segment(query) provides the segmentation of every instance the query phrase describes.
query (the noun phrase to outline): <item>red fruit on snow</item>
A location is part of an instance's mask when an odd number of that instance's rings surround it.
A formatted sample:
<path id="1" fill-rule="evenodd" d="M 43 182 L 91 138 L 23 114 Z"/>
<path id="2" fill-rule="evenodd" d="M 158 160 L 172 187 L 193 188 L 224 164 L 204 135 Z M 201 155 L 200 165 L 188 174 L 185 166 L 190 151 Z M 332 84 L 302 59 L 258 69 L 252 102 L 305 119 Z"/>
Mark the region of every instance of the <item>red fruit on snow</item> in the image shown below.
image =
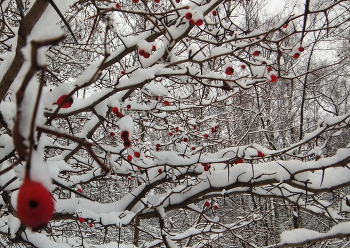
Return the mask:
<path id="1" fill-rule="evenodd" d="M 95 226 L 91 223 L 88 225 L 91 227 Z"/>
<path id="2" fill-rule="evenodd" d="M 169 136 L 172 136 L 174 134 L 171 132 L 169 132 Z"/>
<path id="3" fill-rule="evenodd" d="M 299 52 L 303 52 L 305 49 L 303 47 L 299 47 L 298 50 Z"/>
<path id="4" fill-rule="evenodd" d="M 170 102 L 168 101 L 164 101 L 164 105 L 166 106 L 170 106 Z"/>
<path id="5" fill-rule="evenodd" d="M 300 54 L 299 53 L 295 53 L 293 56 L 294 59 L 298 59 L 300 56 Z"/>
<path id="6" fill-rule="evenodd" d="M 145 52 L 143 56 L 143 57 L 147 59 L 148 57 L 149 59 L 150 55 L 148 52 Z"/>
<path id="7" fill-rule="evenodd" d="M 116 9 L 119 9 L 121 7 L 120 4 L 117 3 L 116 5 Z"/>
<path id="8" fill-rule="evenodd" d="M 259 56 L 260 55 L 260 51 L 254 51 L 253 54 L 253 56 Z"/>
<path id="9" fill-rule="evenodd" d="M 188 20 L 191 20 L 192 18 L 192 13 L 189 12 L 185 14 L 185 18 Z"/>
<path id="10" fill-rule="evenodd" d="M 110 136 L 113 137 L 115 136 L 115 133 L 114 132 L 110 132 Z"/>
<path id="11" fill-rule="evenodd" d="M 154 0 L 154 2 L 159 3 L 161 1 L 159 0 Z"/>
<path id="12" fill-rule="evenodd" d="M 140 1 L 138 0 L 132 0 L 133 3 L 138 3 Z"/>
<path id="13" fill-rule="evenodd" d="M 124 75 L 125 73 L 125 71 L 121 71 L 121 74 Z"/>
<path id="14" fill-rule="evenodd" d="M 151 50 L 152 52 L 156 51 L 156 46 L 154 45 L 152 45 L 152 49 Z"/>
<path id="15" fill-rule="evenodd" d="M 195 25 L 195 21 L 192 19 L 190 20 L 189 21 L 190 26 L 191 25 Z"/>
<path id="16" fill-rule="evenodd" d="M 132 156 L 130 155 L 128 155 L 127 158 L 128 161 L 131 161 L 132 160 Z"/>
<path id="17" fill-rule="evenodd" d="M 124 116 L 121 112 L 117 112 L 116 115 L 119 119 L 120 118 L 124 117 Z"/>
<path id="18" fill-rule="evenodd" d="M 213 16 L 216 16 L 217 15 L 217 11 L 215 10 L 213 10 L 212 13 Z"/>
<path id="19" fill-rule="evenodd" d="M 275 75 L 273 74 L 269 77 L 271 78 L 270 81 L 271 82 L 273 83 L 277 81 L 278 79 L 279 78 Z"/>
<path id="20" fill-rule="evenodd" d="M 226 75 L 232 75 L 234 73 L 234 69 L 231 67 L 227 67 L 225 70 Z"/>
<path id="21" fill-rule="evenodd" d="M 127 109 L 131 109 L 131 105 L 127 105 Z"/>
<path id="22" fill-rule="evenodd" d="M 127 131 L 122 131 L 120 135 L 122 140 L 127 140 L 129 137 L 129 132 Z"/>
<path id="23" fill-rule="evenodd" d="M 185 137 L 183 140 L 184 142 L 188 142 L 188 138 Z"/>
<path id="24" fill-rule="evenodd" d="M 82 193 L 82 189 L 77 189 L 78 192 Z"/>
<path id="25" fill-rule="evenodd" d="M 246 65 L 241 65 L 241 68 L 244 69 L 246 68 Z"/>
<path id="26" fill-rule="evenodd" d="M 267 68 L 267 71 L 270 72 L 274 69 L 270 66 L 270 67 Z"/>
<path id="27" fill-rule="evenodd" d="M 218 205 L 214 205 L 213 208 L 215 210 L 219 209 L 218 208 Z"/>
<path id="28" fill-rule="evenodd" d="M 17 202 L 17 209 L 18 217 L 22 223 L 30 227 L 35 230 L 45 227 L 52 217 L 54 212 L 54 202 L 50 192 L 44 187 L 41 183 L 32 181 L 26 177 L 23 183 L 19 190 Z"/>
<path id="29" fill-rule="evenodd" d="M 260 157 L 264 157 L 265 155 L 263 152 L 259 151 L 258 152 L 258 156 Z"/>
<path id="30" fill-rule="evenodd" d="M 192 151 L 193 150 L 197 149 L 195 147 L 191 147 Z"/>
<path id="31" fill-rule="evenodd" d="M 140 157 L 140 153 L 138 152 L 134 152 L 134 157 L 139 158 Z"/>
<path id="32" fill-rule="evenodd" d="M 131 141 L 127 139 L 126 140 L 125 139 L 123 143 L 125 148 L 130 148 L 131 146 Z"/>
<path id="33" fill-rule="evenodd" d="M 209 135 L 207 134 L 202 135 L 206 138 L 208 138 Z"/>
<path id="34" fill-rule="evenodd" d="M 119 112 L 119 109 L 117 107 L 113 107 L 112 110 L 113 113 L 115 113 Z"/>
<path id="35" fill-rule="evenodd" d="M 57 100 L 56 104 L 59 105 L 65 100 L 65 101 L 62 106 L 62 108 L 67 108 L 71 107 L 71 106 L 73 103 L 73 99 L 74 98 L 70 97 L 67 99 L 66 100 L 67 95 L 63 95 Z"/>
<path id="36" fill-rule="evenodd" d="M 142 50 L 138 50 L 140 51 L 138 52 L 140 56 L 144 56 L 146 52 L 144 49 L 140 49 Z"/>
<path id="37" fill-rule="evenodd" d="M 162 169 L 158 169 L 158 173 L 161 174 L 162 173 Z"/>
<path id="38" fill-rule="evenodd" d="M 195 125 L 192 127 L 195 129 L 198 127 Z"/>
<path id="39" fill-rule="evenodd" d="M 133 178 L 129 177 L 126 179 L 130 181 L 130 180 Z"/>
<path id="40" fill-rule="evenodd" d="M 201 19 L 198 20 L 194 23 L 198 26 L 201 26 L 203 24 L 203 20 Z"/>
<path id="41" fill-rule="evenodd" d="M 205 171 L 208 171 L 210 168 L 210 166 L 205 166 L 203 167 Z"/>
<path id="42" fill-rule="evenodd" d="M 158 147 L 157 146 L 156 151 L 160 151 L 160 148 Z"/>
<path id="43" fill-rule="evenodd" d="M 86 220 L 82 217 L 81 217 L 78 219 L 80 223 L 82 223 Z"/>
<path id="44" fill-rule="evenodd" d="M 207 201 L 204 203 L 205 207 L 209 207 L 210 206 L 210 202 Z"/>
<path id="45" fill-rule="evenodd" d="M 180 0 L 176 0 L 177 3 L 180 3 Z"/>
<path id="46" fill-rule="evenodd" d="M 160 147 L 160 144 L 158 144 L 154 145 L 158 148 Z"/>
<path id="47" fill-rule="evenodd" d="M 286 24 L 285 24 L 281 27 L 286 28 L 289 26 Z"/>

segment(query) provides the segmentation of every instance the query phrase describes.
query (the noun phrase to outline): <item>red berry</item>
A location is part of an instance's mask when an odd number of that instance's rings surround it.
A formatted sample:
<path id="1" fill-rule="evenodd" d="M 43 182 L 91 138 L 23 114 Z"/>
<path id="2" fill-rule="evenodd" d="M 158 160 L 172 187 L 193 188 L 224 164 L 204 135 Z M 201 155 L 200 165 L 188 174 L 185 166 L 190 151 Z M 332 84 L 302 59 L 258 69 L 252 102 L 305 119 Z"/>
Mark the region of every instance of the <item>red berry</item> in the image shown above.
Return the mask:
<path id="1" fill-rule="evenodd" d="M 125 71 L 121 71 L 121 74 L 124 75 L 125 73 Z"/>
<path id="2" fill-rule="evenodd" d="M 160 151 L 160 148 L 158 147 L 157 146 L 156 151 Z"/>
<path id="3" fill-rule="evenodd" d="M 85 119 L 80 119 L 80 122 L 83 122 L 84 120 Z"/>
<path id="4" fill-rule="evenodd" d="M 260 51 L 254 51 L 253 54 L 253 56 L 259 56 L 260 55 Z"/>
<path id="5" fill-rule="evenodd" d="M 119 112 L 119 109 L 117 107 L 113 107 L 112 110 L 113 113 L 115 113 Z"/>
<path id="6" fill-rule="evenodd" d="M 195 147 L 191 147 L 192 151 L 193 150 L 197 149 Z"/>
<path id="7" fill-rule="evenodd" d="M 246 65 L 241 65 L 241 68 L 244 69 L 246 68 Z"/>
<path id="8" fill-rule="evenodd" d="M 80 223 L 82 223 L 86 220 L 82 217 L 81 217 L 78 219 Z"/>
<path id="9" fill-rule="evenodd" d="M 198 20 L 194 23 L 198 26 L 201 26 L 203 24 L 203 20 L 201 19 Z"/>
<path id="10" fill-rule="evenodd" d="M 131 146 L 131 141 L 127 139 L 126 140 L 125 139 L 123 143 L 125 148 L 130 148 Z"/>
<path id="11" fill-rule="evenodd" d="M 164 101 L 164 105 L 167 106 L 171 105 L 170 104 L 170 102 L 168 101 Z"/>
<path id="12" fill-rule="evenodd" d="M 207 201 L 204 203 L 205 207 L 209 207 L 210 206 L 210 202 Z"/>
<path id="13" fill-rule="evenodd" d="M 122 131 L 120 135 L 122 140 L 126 140 L 129 139 L 129 132 L 127 131 Z"/>
<path id="14" fill-rule="evenodd" d="M 113 137 L 115 136 L 115 133 L 114 132 L 110 132 L 110 136 Z"/>
<path id="15" fill-rule="evenodd" d="M 211 168 L 209 166 L 205 166 L 203 167 L 205 171 L 207 171 Z"/>
<path id="16" fill-rule="evenodd" d="M 169 132 L 169 136 L 172 136 L 174 134 L 171 132 Z"/>
<path id="17" fill-rule="evenodd" d="M 127 158 L 128 161 L 131 161 L 132 160 L 132 156 L 130 155 L 128 155 Z"/>
<path id="18" fill-rule="evenodd" d="M 192 19 L 190 20 L 189 21 L 190 26 L 191 25 L 195 25 L 195 21 Z"/>
<path id="19" fill-rule="evenodd" d="M 73 103 L 73 99 L 74 98 L 70 97 L 67 99 L 66 100 L 67 95 L 63 95 L 57 100 L 56 104 L 59 105 L 65 100 L 65 101 L 61 107 L 63 108 L 67 108 L 71 107 L 71 106 Z"/>
<path id="20" fill-rule="evenodd" d="M 124 116 L 121 112 L 117 112 L 116 115 L 119 119 L 120 118 L 124 117 Z"/>
<path id="21" fill-rule="evenodd" d="M 212 13 L 213 16 L 216 16 L 217 15 L 217 11 L 215 10 L 213 10 Z"/>
<path id="22" fill-rule="evenodd" d="M 270 66 L 270 67 L 267 68 L 267 71 L 270 72 L 274 69 Z"/>
<path id="23" fill-rule="evenodd" d="M 175 131 L 178 132 L 179 131 L 179 127 L 175 127 Z"/>
<path id="24" fill-rule="evenodd" d="M 184 142 L 188 142 L 188 138 L 185 137 L 183 140 Z"/>
<path id="25" fill-rule="evenodd" d="M 126 179 L 130 181 L 130 180 L 133 178 L 129 177 Z"/>
<path id="26" fill-rule="evenodd" d="M 186 13 L 185 17 L 187 20 L 191 20 L 192 18 L 192 13 L 188 12 L 189 13 Z"/>
<path id="27" fill-rule="evenodd" d="M 91 223 L 88 225 L 91 227 L 95 226 Z"/>
<path id="28" fill-rule="evenodd" d="M 198 127 L 195 125 L 193 125 L 193 128 L 196 129 Z"/>
<path id="29" fill-rule="evenodd" d="M 132 0 L 133 3 L 138 3 L 140 1 L 138 0 Z"/>
<path id="30" fill-rule="evenodd" d="M 286 24 L 285 24 L 281 27 L 286 28 L 289 26 Z"/>
<path id="31" fill-rule="evenodd" d="M 117 3 L 116 5 L 116 9 L 119 9 L 121 7 L 120 4 Z"/>
<path id="32" fill-rule="evenodd" d="M 131 109 L 131 105 L 127 105 L 127 109 Z"/>
<path id="33" fill-rule="evenodd" d="M 162 173 L 162 169 L 158 169 L 158 173 L 161 174 Z"/>
<path id="34" fill-rule="evenodd" d="M 274 74 L 270 75 L 271 80 L 269 81 L 273 83 L 277 81 L 278 79 L 279 78 L 275 75 Z"/>
<path id="35" fill-rule="evenodd" d="M 154 145 L 158 148 L 160 147 L 160 144 L 158 144 Z"/>
<path id="36" fill-rule="evenodd" d="M 79 189 L 76 190 L 81 193 L 82 191 L 83 190 L 79 188 Z"/>
<path id="37" fill-rule="evenodd" d="M 32 181 L 26 177 L 23 183 L 19 190 L 17 202 L 17 211 L 18 217 L 22 223 L 30 227 L 35 230 L 45 227 L 52 217 L 54 212 L 54 202 L 50 192 L 44 187 L 41 183 Z"/>
<path id="38" fill-rule="evenodd" d="M 144 56 L 146 52 L 144 49 L 140 49 L 142 50 L 138 50 L 140 51 L 138 52 L 140 56 Z"/>
<path id="39" fill-rule="evenodd" d="M 152 52 L 156 51 L 156 46 L 154 45 L 152 45 L 152 49 L 151 50 Z"/>
<path id="40" fill-rule="evenodd" d="M 139 139 L 135 139 L 135 141 L 139 141 Z"/>
<path id="41" fill-rule="evenodd" d="M 159 0 L 154 0 L 154 2 L 159 3 L 161 1 Z"/>
<path id="42" fill-rule="evenodd" d="M 303 52 L 305 49 L 303 47 L 299 47 L 298 50 L 299 52 Z"/>
<path id="43" fill-rule="evenodd" d="M 293 56 L 294 59 L 298 59 L 300 56 L 300 54 L 299 53 L 295 53 Z"/>
<path id="44" fill-rule="evenodd" d="M 140 157 L 140 153 L 138 152 L 134 152 L 134 157 L 139 158 Z"/>
<path id="45" fill-rule="evenodd" d="M 258 156 L 260 157 L 264 157 L 265 155 L 263 152 L 259 151 L 258 152 Z"/>
<path id="46" fill-rule="evenodd" d="M 240 159 L 236 161 L 235 164 L 244 163 L 244 160 L 242 159 Z"/>
<path id="47" fill-rule="evenodd" d="M 209 135 L 207 134 L 202 135 L 206 138 L 208 138 Z"/>
<path id="48" fill-rule="evenodd" d="M 149 59 L 150 55 L 148 52 L 145 52 L 143 56 L 143 57 L 147 59 L 148 57 Z"/>
<path id="49" fill-rule="evenodd" d="M 213 208 L 215 210 L 219 209 L 218 208 L 218 205 L 214 205 Z"/>
<path id="50" fill-rule="evenodd" d="M 180 0 L 176 0 L 177 3 L 180 3 Z"/>
<path id="51" fill-rule="evenodd" d="M 228 75 L 232 75 L 234 73 L 234 69 L 232 67 L 228 67 L 225 69 L 225 73 Z"/>

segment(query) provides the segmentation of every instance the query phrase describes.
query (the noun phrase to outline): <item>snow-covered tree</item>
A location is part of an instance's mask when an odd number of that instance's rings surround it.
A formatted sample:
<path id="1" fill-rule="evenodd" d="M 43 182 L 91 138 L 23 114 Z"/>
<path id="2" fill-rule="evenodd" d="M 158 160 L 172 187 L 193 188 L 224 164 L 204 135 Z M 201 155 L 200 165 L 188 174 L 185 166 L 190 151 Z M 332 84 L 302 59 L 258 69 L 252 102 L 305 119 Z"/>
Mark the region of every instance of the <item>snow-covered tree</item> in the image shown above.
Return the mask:
<path id="1" fill-rule="evenodd" d="M 1 0 L 0 37 L 0 185 L 1 189 L 0 244 L 4 247 L 197 247 L 293 247 L 313 244 L 317 247 L 346 247 L 350 233 L 350 180 L 349 43 L 349 0 L 330 1 L 284 1 L 220 0 L 124 0 L 120 1 L 110 0 Z"/>

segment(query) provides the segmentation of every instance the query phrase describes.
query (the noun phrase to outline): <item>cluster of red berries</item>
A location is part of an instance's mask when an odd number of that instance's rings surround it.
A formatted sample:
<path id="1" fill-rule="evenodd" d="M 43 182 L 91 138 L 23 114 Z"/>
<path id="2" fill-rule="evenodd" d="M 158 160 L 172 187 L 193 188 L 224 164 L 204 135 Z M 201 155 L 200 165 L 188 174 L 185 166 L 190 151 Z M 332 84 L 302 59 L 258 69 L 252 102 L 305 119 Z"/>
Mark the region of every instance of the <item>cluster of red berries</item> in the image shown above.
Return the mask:
<path id="1" fill-rule="evenodd" d="M 133 155 L 134 155 L 134 157 L 139 158 L 140 157 L 140 153 L 136 151 L 135 151 Z M 131 155 L 128 155 L 127 158 L 128 161 L 132 161 L 133 157 Z"/>
<path id="2" fill-rule="evenodd" d="M 113 113 L 119 118 L 125 117 L 124 116 L 119 110 L 117 107 L 113 107 L 112 110 Z"/>
<path id="3" fill-rule="evenodd" d="M 196 21 L 192 19 L 192 14 L 191 12 L 187 12 L 185 15 L 185 17 L 188 21 L 189 19 L 189 24 L 192 25 L 201 26 L 203 24 L 203 20 L 201 19 L 196 20 Z"/>
<path id="4" fill-rule="evenodd" d="M 156 144 L 155 147 L 156 145 L 156 151 L 159 151 L 160 149 L 160 144 Z"/>
<path id="5" fill-rule="evenodd" d="M 235 164 L 245 163 L 244 162 L 244 160 L 242 159 L 240 159 L 236 161 Z"/>
<path id="6" fill-rule="evenodd" d="M 211 128 L 211 132 L 214 133 L 218 131 L 218 126 L 215 126 Z"/>
<path id="7" fill-rule="evenodd" d="M 204 170 L 207 171 L 211 168 L 211 165 L 207 163 L 201 163 L 201 165 L 202 165 Z"/>
<path id="8" fill-rule="evenodd" d="M 259 151 L 258 152 L 258 156 L 260 157 L 264 157 L 265 155 L 263 152 Z"/>
<path id="9" fill-rule="evenodd" d="M 127 131 L 122 131 L 120 135 L 122 140 L 124 141 L 124 147 L 127 148 L 131 147 L 131 140 L 129 138 L 129 132 Z"/>
<path id="10" fill-rule="evenodd" d="M 150 53 L 148 52 L 144 49 L 140 49 L 138 53 L 139 53 L 139 55 L 147 59 L 150 57 Z M 156 46 L 154 45 L 153 44 L 151 50 L 152 52 L 156 51 Z"/>
<path id="11" fill-rule="evenodd" d="M 299 47 L 298 50 L 300 52 L 295 53 L 293 56 L 294 59 L 298 59 L 300 57 L 300 53 L 304 51 L 305 49 L 303 47 Z"/>

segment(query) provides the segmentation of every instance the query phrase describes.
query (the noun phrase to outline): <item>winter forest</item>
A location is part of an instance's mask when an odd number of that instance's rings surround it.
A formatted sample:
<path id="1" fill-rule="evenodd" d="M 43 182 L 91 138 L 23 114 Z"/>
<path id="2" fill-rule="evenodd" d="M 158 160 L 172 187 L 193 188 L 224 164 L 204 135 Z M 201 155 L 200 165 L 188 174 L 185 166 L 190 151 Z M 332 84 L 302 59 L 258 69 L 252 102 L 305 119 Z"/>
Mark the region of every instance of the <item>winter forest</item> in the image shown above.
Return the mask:
<path id="1" fill-rule="evenodd" d="M 350 85 L 349 81 L 350 65 L 350 1 L 345 0 L 101 0 L 0 0 L 0 247 L 83 248 L 143 248 L 164 247 L 169 248 L 350 247 Z"/>

